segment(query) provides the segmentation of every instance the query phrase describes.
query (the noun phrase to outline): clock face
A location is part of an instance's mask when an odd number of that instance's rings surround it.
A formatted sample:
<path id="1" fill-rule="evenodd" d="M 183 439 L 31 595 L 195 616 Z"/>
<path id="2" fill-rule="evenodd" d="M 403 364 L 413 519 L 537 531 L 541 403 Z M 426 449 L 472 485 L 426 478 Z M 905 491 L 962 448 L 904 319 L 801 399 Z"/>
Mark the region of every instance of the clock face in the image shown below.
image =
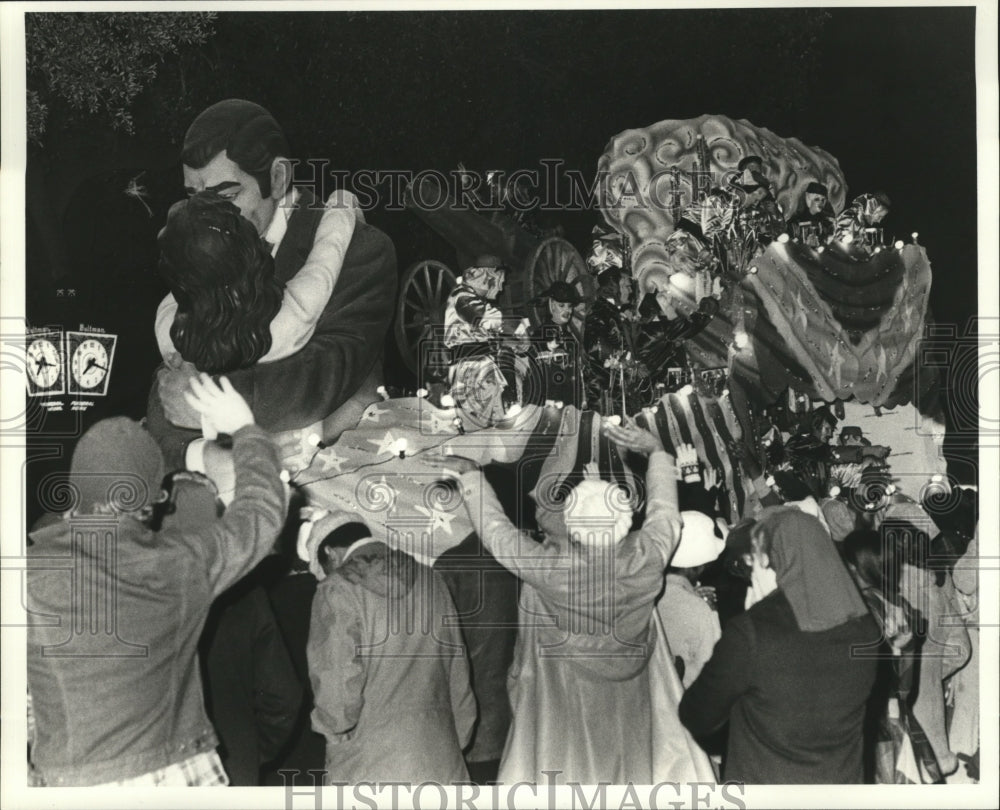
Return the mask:
<path id="1" fill-rule="evenodd" d="M 37 338 L 29 344 L 26 351 L 27 357 L 27 371 L 32 382 L 39 388 L 52 388 L 59 381 L 62 367 L 59 351 L 54 343 L 46 338 Z"/>
<path id="2" fill-rule="evenodd" d="M 79 343 L 73 352 L 71 364 L 71 371 L 75 380 L 81 389 L 93 389 L 99 386 L 104 380 L 108 373 L 109 361 L 107 350 L 102 342 L 92 338 L 88 338 Z"/>

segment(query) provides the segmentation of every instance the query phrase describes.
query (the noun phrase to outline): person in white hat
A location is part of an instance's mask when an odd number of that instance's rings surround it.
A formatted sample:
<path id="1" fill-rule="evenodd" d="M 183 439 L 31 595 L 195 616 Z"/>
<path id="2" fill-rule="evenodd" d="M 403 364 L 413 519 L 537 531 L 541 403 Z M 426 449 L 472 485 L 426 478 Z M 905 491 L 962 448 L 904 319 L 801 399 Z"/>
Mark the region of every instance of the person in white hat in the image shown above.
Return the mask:
<path id="1" fill-rule="evenodd" d="M 711 594 L 697 590 L 698 579 L 707 565 L 719 557 L 725 547 L 725 541 L 721 528 L 706 514 L 695 511 L 682 511 L 681 539 L 667 569 L 664 592 L 656 606 L 664 627 L 672 653 L 678 663 L 678 669 L 685 689 L 694 681 L 709 658 L 721 634 L 719 618 L 713 606 Z"/>

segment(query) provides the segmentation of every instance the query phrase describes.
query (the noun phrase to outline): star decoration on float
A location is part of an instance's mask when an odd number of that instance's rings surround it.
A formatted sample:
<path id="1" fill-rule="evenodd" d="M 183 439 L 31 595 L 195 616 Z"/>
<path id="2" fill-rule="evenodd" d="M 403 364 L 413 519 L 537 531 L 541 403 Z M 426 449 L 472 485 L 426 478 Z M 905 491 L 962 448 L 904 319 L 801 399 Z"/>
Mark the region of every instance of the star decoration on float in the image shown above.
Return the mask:
<path id="1" fill-rule="evenodd" d="M 387 431 L 385 435 L 381 440 L 371 439 L 366 441 L 377 446 L 376 455 L 389 454 L 395 454 L 399 451 L 395 448 L 400 437 L 393 436 L 392 431 Z"/>
<path id="2" fill-rule="evenodd" d="M 453 534 L 451 524 L 457 515 L 435 508 L 430 509 L 422 506 L 415 506 L 414 509 L 427 517 L 431 522 L 431 531 L 441 528 L 445 530 L 449 536 Z"/>
<path id="3" fill-rule="evenodd" d="M 331 469 L 335 469 L 336 472 L 341 472 L 343 464 L 347 461 L 347 458 L 339 456 L 333 448 L 327 448 L 320 453 L 317 457 L 321 464 L 321 471 L 326 472 Z"/>
<path id="4" fill-rule="evenodd" d="M 456 429 L 454 423 L 454 411 L 452 410 L 449 415 L 443 416 L 436 410 L 428 409 L 426 412 L 421 414 L 422 427 L 433 434 L 450 433 L 455 433 Z"/>

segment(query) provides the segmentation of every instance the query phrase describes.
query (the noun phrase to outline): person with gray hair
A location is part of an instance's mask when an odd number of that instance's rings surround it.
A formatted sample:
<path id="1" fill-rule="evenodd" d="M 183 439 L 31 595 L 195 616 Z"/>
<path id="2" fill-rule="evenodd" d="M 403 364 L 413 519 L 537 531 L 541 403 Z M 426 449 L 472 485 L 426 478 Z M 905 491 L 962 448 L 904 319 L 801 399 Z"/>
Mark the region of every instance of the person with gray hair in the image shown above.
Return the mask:
<path id="1" fill-rule="evenodd" d="M 539 523 L 551 529 L 541 544 L 511 522 L 477 464 L 469 459 L 444 454 L 430 461 L 459 485 L 475 531 L 491 554 L 522 581 L 519 634 L 507 682 L 513 716 L 499 770 L 500 782 L 611 784 L 714 780 L 709 760 L 680 725 L 676 710 L 682 689 L 653 603 L 662 588 L 664 570 L 676 548 L 680 532 L 675 463 L 654 434 L 635 425 L 606 428 L 611 440 L 648 458 L 645 519 L 641 528 L 633 532 L 634 502 L 621 486 L 600 479 L 593 467 L 560 503 L 540 504 Z"/>

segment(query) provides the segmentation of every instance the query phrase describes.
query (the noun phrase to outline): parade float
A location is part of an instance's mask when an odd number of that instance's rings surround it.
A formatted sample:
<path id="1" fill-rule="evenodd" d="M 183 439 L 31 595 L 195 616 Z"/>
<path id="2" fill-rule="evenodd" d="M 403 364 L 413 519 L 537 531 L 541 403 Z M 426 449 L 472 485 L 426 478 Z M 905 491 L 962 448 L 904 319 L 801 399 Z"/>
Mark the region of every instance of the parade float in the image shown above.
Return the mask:
<path id="1" fill-rule="evenodd" d="M 653 377 L 640 401 L 633 397 L 638 388 L 624 373 L 631 357 L 619 358 L 618 390 L 612 384 L 606 412 L 549 402 L 527 406 L 502 421 L 486 424 L 452 398 L 388 397 L 370 406 L 358 426 L 327 447 L 316 425 L 283 437 L 285 465 L 313 507 L 350 512 L 422 559 L 433 559 L 472 531 L 459 493 L 440 482 L 438 471 L 420 462 L 424 452 L 449 452 L 515 468 L 519 489 L 532 494 L 538 525 L 544 528 L 588 463 L 596 461 L 604 475 L 640 495 L 641 481 L 601 429 L 603 420 L 631 417 L 657 430 L 668 450 L 691 443 L 705 469 L 714 470 L 724 496 L 723 510 L 731 521 L 755 514 L 760 503 L 744 462 L 749 451 L 767 469 L 766 433 L 773 429 L 792 430 L 798 415 L 826 402 L 841 420 L 891 446 L 892 475 L 898 489 L 919 501 L 945 470 L 937 377 L 921 365 L 920 347 L 929 320 L 930 262 L 915 233 L 900 238 L 883 228 L 869 229 L 862 244 L 820 244 L 781 233 L 768 240 L 750 238 L 733 225 L 714 242 L 714 255 L 679 231 L 680 214 L 715 188 L 739 180 L 738 164 L 749 155 L 759 156 L 779 210 L 792 211 L 809 182 L 823 182 L 835 211 L 848 200 L 846 179 L 833 155 L 742 121 L 707 115 L 687 120 L 668 120 L 613 136 L 597 165 L 600 212 L 627 259 L 624 264 L 636 287 L 635 305 L 650 293 L 663 305 L 656 318 L 685 319 L 697 312 L 705 296 L 719 301 L 706 325 L 684 339 L 685 366 L 643 370 Z M 459 265 L 484 249 L 504 256 L 516 269 L 502 301 L 513 316 L 538 319 L 535 297 L 554 280 L 565 280 L 592 296 L 595 284 L 577 250 L 559 237 L 529 232 L 522 224 L 460 207 L 453 200 L 430 211 L 410 207 L 455 246 Z M 424 261 L 413 266 L 403 279 L 397 323 L 399 345 L 417 369 L 457 273 L 443 264 Z M 582 313 L 576 314 L 575 329 L 582 330 Z"/>

